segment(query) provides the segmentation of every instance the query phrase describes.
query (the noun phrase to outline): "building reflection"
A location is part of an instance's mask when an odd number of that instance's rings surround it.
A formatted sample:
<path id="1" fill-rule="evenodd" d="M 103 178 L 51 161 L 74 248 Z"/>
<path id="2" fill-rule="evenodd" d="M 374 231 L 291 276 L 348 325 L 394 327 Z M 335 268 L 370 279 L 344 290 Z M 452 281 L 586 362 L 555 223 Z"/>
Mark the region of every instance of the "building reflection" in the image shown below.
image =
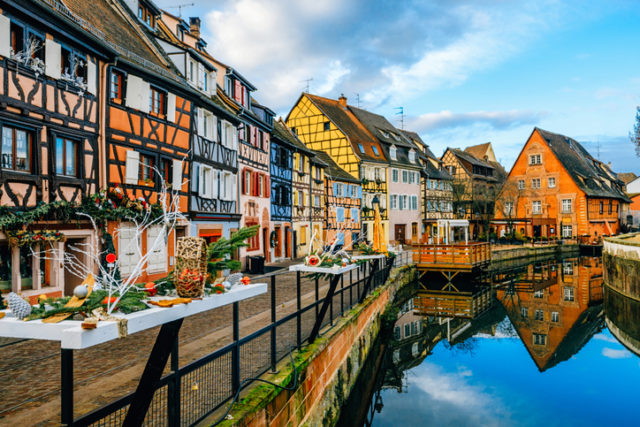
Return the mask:
<path id="1" fill-rule="evenodd" d="M 567 258 L 560 261 L 555 260 L 531 265 L 524 271 L 512 277 L 497 277 L 500 284 L 496 291 L 496 296 L 507 312 L 508 317 L 537 367 L 541 372 L 549 369 L 577 353 L 589 340 L 594 334 L 601 331 L 604 325 L 603 318 L 603 289 L 602 260 L 596 257 Z"/>

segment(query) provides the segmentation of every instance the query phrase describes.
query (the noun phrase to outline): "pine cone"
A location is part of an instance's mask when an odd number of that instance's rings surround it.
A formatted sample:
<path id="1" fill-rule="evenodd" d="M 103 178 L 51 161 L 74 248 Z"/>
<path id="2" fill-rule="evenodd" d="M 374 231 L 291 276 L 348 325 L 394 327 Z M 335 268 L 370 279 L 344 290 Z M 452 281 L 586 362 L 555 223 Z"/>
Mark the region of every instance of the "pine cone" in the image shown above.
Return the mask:
<path id="1" fill-rule="evenodd" d="M 7 298 L 7 303 L 14 316 L 19 319 L 23 319 L 30 315 L 32 309 L 31 305 L 14 292 L 10 292 Z"/>

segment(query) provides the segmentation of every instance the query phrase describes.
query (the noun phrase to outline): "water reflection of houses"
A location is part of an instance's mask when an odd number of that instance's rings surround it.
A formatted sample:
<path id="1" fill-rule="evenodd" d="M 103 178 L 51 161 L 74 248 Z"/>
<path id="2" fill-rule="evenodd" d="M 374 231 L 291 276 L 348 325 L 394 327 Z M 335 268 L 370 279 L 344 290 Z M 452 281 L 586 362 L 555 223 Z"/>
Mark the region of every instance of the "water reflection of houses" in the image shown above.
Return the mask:
<path id="1" fill-rule="evenodd" d="M 540 371 L 544 371 L 569 358 L 580 350 L 593 335 L 603 328 L 602 294 L 602 264 L 600 258 L 585 258 L 566 259 L 558 262 L 555 268 L 551 266 L 531 266 L 508 283 L 504 283 L 497 289 L 497 297 L 501 302 L 524 345 Z"/>

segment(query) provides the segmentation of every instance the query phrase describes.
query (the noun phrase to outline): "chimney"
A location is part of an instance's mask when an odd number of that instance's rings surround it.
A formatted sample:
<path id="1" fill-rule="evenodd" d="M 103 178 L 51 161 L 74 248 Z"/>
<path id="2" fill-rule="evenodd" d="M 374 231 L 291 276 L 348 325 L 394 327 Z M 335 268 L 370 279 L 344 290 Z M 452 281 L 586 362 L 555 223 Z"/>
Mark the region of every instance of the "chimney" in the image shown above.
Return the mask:
<path id="1" fill-rule="evenodd" d="M 608 165 L 609 169 L 612 169 L 612 162 L 610 161 L 609 160 Z"/>
<path id="2" fill-rule="evenodd" d="M 196 38 L 200 39 L 200 29 L 201 21 L 199 17 L 190 17 L 190 31 L 192 35 Z"/>
<path id="3" fill-rule="evenodd" d="M 347 98 L 343 95 L 345 94 L 341 94 L 341 95 L 338 100 L 340 105 L 344 108 L 346 109 L 347 107 Z"/>

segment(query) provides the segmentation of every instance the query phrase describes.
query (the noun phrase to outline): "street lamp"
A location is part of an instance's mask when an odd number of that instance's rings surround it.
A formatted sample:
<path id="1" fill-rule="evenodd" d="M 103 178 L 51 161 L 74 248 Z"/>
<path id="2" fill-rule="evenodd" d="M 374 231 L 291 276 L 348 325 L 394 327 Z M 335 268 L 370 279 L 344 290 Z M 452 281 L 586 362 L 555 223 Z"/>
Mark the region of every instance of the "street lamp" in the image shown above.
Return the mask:
<path id="1" fill-rule="evenodd" d="M 379 209 L 380 205 L 380 201 L 378 195 L 375 195 L 373 199 L 372 200 L 372 207 L 375 211 L 376 204 L 377 205 Z"/>

